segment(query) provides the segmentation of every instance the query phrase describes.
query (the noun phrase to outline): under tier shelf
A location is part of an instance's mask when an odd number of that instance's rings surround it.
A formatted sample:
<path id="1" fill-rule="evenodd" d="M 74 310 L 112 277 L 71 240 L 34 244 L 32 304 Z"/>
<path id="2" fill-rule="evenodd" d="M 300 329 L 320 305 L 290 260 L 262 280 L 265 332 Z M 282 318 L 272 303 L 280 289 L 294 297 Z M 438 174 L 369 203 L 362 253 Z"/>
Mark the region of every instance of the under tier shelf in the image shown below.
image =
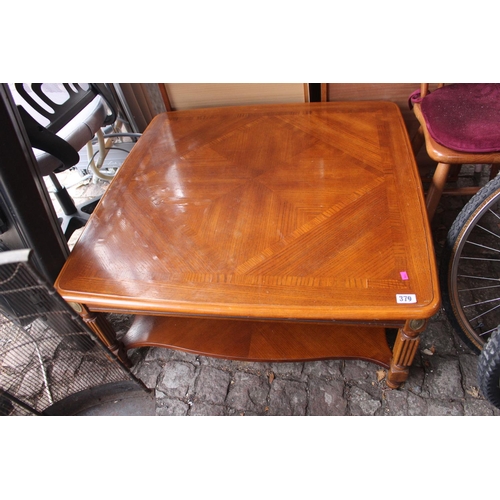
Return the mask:
<path id="1" fill-rule="evenodd" d="M 387 342 L 385 328 L 379 327 L 352 326 L 286 322 L 273 322 L 195 318 L 187 318 L 152 316 L 136 316 L 135 322 L 122 340 L 127 349 L 149 346 L 172 348 L 200 355 L 236 360 L 253 361 L 293 362 L 332 359 L 361 359 L 371 361 L 388 368 L 392 354 Z"/>

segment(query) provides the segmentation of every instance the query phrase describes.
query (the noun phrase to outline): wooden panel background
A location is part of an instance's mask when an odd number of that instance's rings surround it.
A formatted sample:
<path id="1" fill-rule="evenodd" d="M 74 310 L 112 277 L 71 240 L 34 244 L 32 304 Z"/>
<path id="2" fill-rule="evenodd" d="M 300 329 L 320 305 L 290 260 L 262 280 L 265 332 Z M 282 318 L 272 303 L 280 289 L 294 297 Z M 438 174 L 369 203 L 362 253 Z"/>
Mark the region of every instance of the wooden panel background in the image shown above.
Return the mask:
<path id="1" fill-rule="evenodd" d="M 234 105 L 268 104 L 273 103 L 288 103 L 309 102 L 308 85 L 303 83 L 165 83 L 160 85 L 164 88 L 163 97 L 168 98 L 167 109 L 169 104 L 172 110 L 179 110 Z"/>
<path id="2" fill-rule="evenodd" d="M 327 101 L 349 101 L 372 100 L 385 100 L 395 102 L 399 107 L 403 115 L 410 137 L 418 130 L 418 122 L 413 113 L 413 111 L 409 109 L 408 102 L 409 95 L 415 90 L 420 88 L 420 83 L 327 83 Z"/>

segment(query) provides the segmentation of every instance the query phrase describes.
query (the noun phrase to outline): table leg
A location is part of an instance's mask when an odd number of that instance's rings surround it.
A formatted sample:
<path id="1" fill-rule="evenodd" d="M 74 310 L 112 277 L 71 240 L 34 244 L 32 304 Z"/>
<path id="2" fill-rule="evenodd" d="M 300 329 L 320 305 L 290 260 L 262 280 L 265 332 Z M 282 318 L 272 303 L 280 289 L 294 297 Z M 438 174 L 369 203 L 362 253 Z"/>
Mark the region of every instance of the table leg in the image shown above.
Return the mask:
<path id="1" fill-rule="evenodd" d="M 409 374 L 409 369 L 414 359 L 420 340 L 419 335 L 425 328 L 427 324 L 427 320 L 411 320 L 406 322 L 405 326 L 399 329 L 393 350 L 393 354 L 390 365 L 387 378 L 387 385 L 391 388 L 395 389 L 405 382 Z"/>
<path id="2" fill-rule="evenodd" d="M 116 333 L 113 327 L 106 318 L 104 314 L 91 312 L 84 304 L 70 303 L 72 308 L 77 311 L 85 323 L 99 338 L 112 353 L 128 368 L 132 366 L 131 362 L 126 353 L 126 350 L 122 342 L 117 340 Z"/>

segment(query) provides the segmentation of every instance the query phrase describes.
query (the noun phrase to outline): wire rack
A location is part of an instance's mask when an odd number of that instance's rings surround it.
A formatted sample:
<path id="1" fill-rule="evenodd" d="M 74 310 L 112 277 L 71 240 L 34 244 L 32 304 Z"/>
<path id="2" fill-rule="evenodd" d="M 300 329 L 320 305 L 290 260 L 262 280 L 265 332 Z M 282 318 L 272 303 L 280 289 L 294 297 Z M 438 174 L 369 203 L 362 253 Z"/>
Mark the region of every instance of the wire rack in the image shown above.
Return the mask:
<path id="1" fill-rule="evenodd" d="M 43 415 L 49 409 L 69 396 L 106 384 L 127 381 L 140 385 L 130 372 L 101 342 L 72 309 L 36 271 L 30 262 L 30 250 L 0 252 L 0 416 Z"/>

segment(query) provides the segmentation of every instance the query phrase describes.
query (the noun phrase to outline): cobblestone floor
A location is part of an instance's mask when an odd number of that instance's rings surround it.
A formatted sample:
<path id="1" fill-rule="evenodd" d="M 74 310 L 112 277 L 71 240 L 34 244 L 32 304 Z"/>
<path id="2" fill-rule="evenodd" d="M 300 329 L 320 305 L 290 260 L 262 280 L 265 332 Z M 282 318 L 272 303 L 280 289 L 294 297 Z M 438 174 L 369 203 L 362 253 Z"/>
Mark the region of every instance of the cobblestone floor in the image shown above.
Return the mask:
<path id="1" fill-rule="evenodd" d="M 360 415 L 392 416 L 419 415 L 468 415 L 483 416 L 500 415 L 499 411 L 489 404 L 479 392 L 476 376 L 477 356 L 461 343 L 448 322 L 444 312 L 440 312 L 431 321 L 426 331 L 422 334 L 420 347 L 406 383 L 399 390 L 389 390 L 385 383 L 383 369 L 374 364 L 362 361 L 340 360 L 298 363 L 256 363 L 231 361 L 198 356 L 182 352 L 158 348 L 140 349 L 130 352 L 133 363 L 133 373 L 155 392 L 158 416 L 232 415 Z M 432 225 L 438 263 L 441 248 L 450 225 L 467 199 L 449 196 L 443 198 Z M 91 184 L 72 188 L 74 195 L 83 200 L 88 192 L 91 198 L 101 189 L 105 189 L 105 184 Z M 128 325 L 128 319 L 114 315 L 112 319 L 119 333 L 124 334 Z"/>
<path id="2" fill-rule="evenodd" d="M 391 390 L 386 387 L 383 370 L 372 363 L 352 360 L 338 360 L 298 363 L 255 363 L 231 361 L 198 356 L 186 353 L 158 348 L 142 349 L 132 353 L 135 374 L 149 387 L 155 390 L 158 415 L 392 415 L 499 415 L 498 411 L 487 402 L 478 391 L 476 377 L 477 357 L 457 341 L 443 315 L 439 313 L 422 336 L 421 345 L 407 382 L 399 390 Z M 422 352 L 431 348 L 435 351 L 431 356 Z"/>

